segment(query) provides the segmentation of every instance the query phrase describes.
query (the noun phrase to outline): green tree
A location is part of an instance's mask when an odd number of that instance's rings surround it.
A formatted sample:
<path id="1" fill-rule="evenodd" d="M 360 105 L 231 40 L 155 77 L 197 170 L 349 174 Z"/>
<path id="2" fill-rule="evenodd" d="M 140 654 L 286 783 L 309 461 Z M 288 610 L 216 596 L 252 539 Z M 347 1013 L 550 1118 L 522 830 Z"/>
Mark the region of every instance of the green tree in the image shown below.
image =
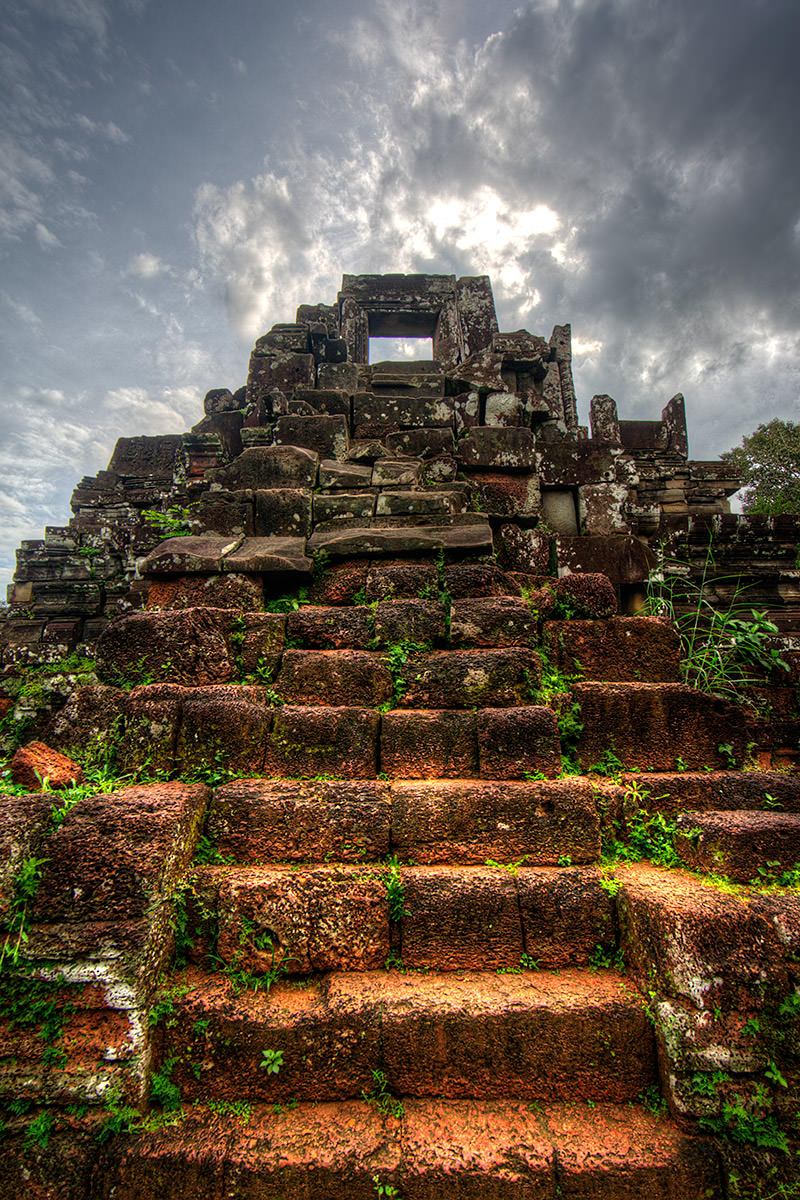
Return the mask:
<path id="1" fill-rule="evenodd" d="M 774 419 L 766 424 L 762 424 L 750 435 L 743 438 L 741 446 L 721 454 L 721 458 L 739 473 L 746 487 L 742 497 L 742 508 L 745 513 L 761 514 L 780 513 L 800 513 L 800 424 Z"/>

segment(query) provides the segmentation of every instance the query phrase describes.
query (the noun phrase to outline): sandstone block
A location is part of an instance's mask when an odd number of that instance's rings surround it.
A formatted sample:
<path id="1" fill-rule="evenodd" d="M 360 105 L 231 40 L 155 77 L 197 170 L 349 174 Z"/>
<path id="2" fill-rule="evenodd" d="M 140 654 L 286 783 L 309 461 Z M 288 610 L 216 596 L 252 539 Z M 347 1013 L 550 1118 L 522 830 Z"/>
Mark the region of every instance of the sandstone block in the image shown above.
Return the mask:
<path id="1" fill-rule="evenodd" d="M 306 648 L 322 650 L 365 649 L 372 639 L 371 616 L 370 610 L 364 606 L 345 607 L 327 606 L 306 606 L 287 614 L 287 633 L 293 643 L 302 642 Z"/>
<path id="2" fill-rule="evenodd" d="M 255 491 L 255 509 L 254 530 L 257 537 L 289 537 L 300 538 L 308 536 L 311 530 L 312 495 L 310 490 L 297 488 L 274 488 Z"/>
<path id="3" fill-rule="evenodd" d="M 232 392 L 228 388 L 211 389 L 204 397 L 204 412 L 209 415 L 230 411 L 234 411 L 238 406 L 238 400 L 235 400 Z"/>
<path id="4" fill-rule="evenodd" d="M 588 767 L 601 761 L 605 752 L 611 749 L 626 768 L 668 771 L 674 768 L 677 759 L 681 758 L 689 770 L 697 770 L 705 766 L 718 766 L 727 761 L 718 746 L 728 743 L 732 753 L 741 763 L 745 754 L 746 734 L 743 714 L 732 705 L 679 684 L 613 683 L 580 683 L 573 688 L 573 696 L 580 706 L 583 730 L 576 749 L 581 761 Z"/>
<path id="5" fill-rule="evenodd" d="M 231 540 L 238 536 L 248 536 L 253 534 L 253 502 L 252 493 L 245 491 L 234 492 L 222 490 L 215 490 L 204 495 L 192 505 L 189 511 L 193 527 L 205 534 L 213 534 Z"/>
<path id="6" fill-rule="evenodd" d="M 308 577 L 312 570 L 312 563 L 305 553 L 305 539 L 301 537 L 264 536 L 245 539 L 237 548 L 226 555 L 223 561 L 223 570 L 227 572 L 265 574 L 273 574 L 302 580 Z"/>
<path id="7" fill-rule="evenodd" d="M 487 708 L 479 710 L 477 717 L 479 772 L 483 779 L 513 779 L 526 778 L 530 774 L 540 773 L 552 778 L 561 772 L 561 747 L 556 714 L 548 707 L 530 706 L 522 708 Z"/>
<path id="8" fill-rule="evenodd" d="M 512 393 L 492 393 L 487 396 L 485 403 L 485 425 L 489 427 L 516 427 L 525 424 L 523 399 Z"/>
<path id="9" fill-rule="evenodd" d="M 462 511 L 463 505 L 461 492 L 445 490 L 427 491 L 384 491 L 377 496 L 376 516 L 442 516 Z"/>
<path id="10" fill-rule="evenodd" d="M 319 465 L 319 485 L 321 489 L 338 488 L 349 490 L 368 487 L 371 483 L 372 471 L 371 467 L 358 465 L 350 462 L 340 463 L 330 459 L 322 459 Z"/>
<path id="11" fill-rule="evenodd" d="M 26 788 L 32 792 L 40 791 L 46 784 L 49 788 L 58 790 L 82 783 L 85 777 L 80 766 L 64 755 L 40 741 L 33 741 L 17 749 L 11 761 L 11 773 L 14 784 Z"/>
<path id="12" fill-rule="evenodd" d="M 265 706 L 262 688 L 232 685 L 197 689 L 186 699 L 176 749 L 176 762 L 182 773 L 188 774 L 224 768 L 231 772 L 262 774 L 266 740 L 272 721 L 272 711 Z"/>
<path id="13" fill-rule="evenodd" d="M 475 713 L 452 710 L 429 711 L 423 710 L 397 710 L 384 713 L 381 724 L 380 756 L 381 768 L 392 778 L 434 779 L 439 778 L 468 778 L 477 774 L 477 746 Z"/>
<path id="14" fill-rule="evenodd" d="M 498 532 L 498 553 L 502 565 L 509 570 L 544 575 L 549 573 L 551 537 L 545 532 L 535 529 L 523 529 L 516 525 L 508 523 L 501 526 Z"/>
<path id="15" fill-rule="evenodd" d="M 216 789 L 209 809 L 207 832 L 224 856 L 232 856 L 238 862 L 291 861 L 308 860 L 320 862 L 330 859 L 345 862 L 375 861 L 390 853 L 391 802 L 388 784 L 374 780 L 353 782 L 323 781 L 291 781 L 283 779 L 235 780 Z"/>
<path id="16" fill-rule="evenodd" d="M 343 461 L 347 456 L 349 449 L 349 437 L 347 419 L 343 414 L 333 415 L 296 416 L 292 415 L 278 418 L 274 428 L 274 439 L 276 444 L 303 447 L 318 454 L 322 458 Z"/>
<path id="17" fill-rule="evenodd" d="M 315 524 L 340 520 L 360 520 L 368 522 L 375 512 L 376 497 L 374 492 L 349 493 L 339 492 L 326 495 L 315 494 L 313 508 Z"/>
<path id="18" fill-rule="evenodd" d="M 276 388 L 291 391 L 296 387 L 310 388 L 314 386 L 315 378 L 315 364 L 313 355 L 308 353 L 293 353 L 289 351 L 279 351 L 271 357 L 265 357 L 255 354 L 251 356 L 247 384 L 247 404 L 250 409 Z"/>
<path id="19" fill-rule="evenodd" d="M 206 535 L 200 536 L 174 537 L 161 542 L 146 558 L 141 568 L 142 575 L 181 575 L 198 573 L 213 574 L 221 571 L 224 557 L 238 546 L 242 540 L 241 536 L 222 536 Z"/>
<path id="20" fill-rule="evenodd" d="M 532 470 L 535 466 L 535 444 L 533 434 L 529 429 L 476 426 L 470 429 L 465 437 L 458 440 L 457 456 L 464 467 L 476 469 L 519 470 Z"/>
<path id="21" fill-rule="evenodd" d="M 541 679 L 541 661 L 534 652 L 519 647 L 490 650 L 437 651 L 410 655 L 402 671 L 407 686 L 400 703 L 405 708 L 471 708 L 486 705 L 494 707 L 510 707 L 532 702 Z"/>
<path id="22" fill-rule="evenodd" d="M 444 455 L 451 456 L 455 453 L 455 441 L 451 427 L 433 428 L 431 427 L 406 430 L 396 433 L 391 433 L 386 436 L 385 443 L 389 456 L 399 458 L 414 458 L 429 459 Z"/>
<path id="23" fill-rule="evenodd" d="M 455 647 L 485 647 L 532 646 L 538 641 L 538 623 L 528 604 L 523 599 L 505 595 L 455 600 L 451 612 L 451 644 Z"/>
<path id="24" fill-rule="evenodd" d="M 276 690 L 287 702 L 322 705 L 356 705 L 364 707 L 377 707 L 392 698 L 392 677 L 381 655 L 359 650 L 301 650 L 291 649 L 284 652 L 280 670 L 275 682 Z"/>
<path id="25" fill-rule="evenodd" d="M 310 449 L 288 445 L 272 446 L 254 446 L 246 449 L 229 466 L 210 472 L 208 476 L 210 482 L 233 491 L 246 489 L 255 490 L 286 487 L 314 489 L 319 455 Z"/>
<path id="26" fill-rule="evenodd" d="M 380 487 L 388 486 L 403 487 L 412 486 L 419 482 L 421 470 L 421 464 L 417 461 L 406 459 L 393 459 L 385 458 L 376 462 L 373 467 L 371 479 L 372 485 Z"/>
<path id="27" fill-rule="evenodd" d="M 638 617 L 612 617 L 605 620 L 575 620 L 546 622 L 543 628 L 543 645 L 551 661 L 565 674 L 579 674 L 586 680 L 659 682 L 672 682 L 677 680 L 680 656 L 680 640 L 673 626 L 656 618 Z"/>
<path id="28" fill-rule="evenodd" d="M 346 779 L 374 778 L 376 771 L 379 714 L 368 709 L 353 707 L 303 706 L 285 705 L 277 710 L 268 742 L 264 770 L 268 774 L 307 777 L 312 778 L 321 774 L 340 776 Z"/>

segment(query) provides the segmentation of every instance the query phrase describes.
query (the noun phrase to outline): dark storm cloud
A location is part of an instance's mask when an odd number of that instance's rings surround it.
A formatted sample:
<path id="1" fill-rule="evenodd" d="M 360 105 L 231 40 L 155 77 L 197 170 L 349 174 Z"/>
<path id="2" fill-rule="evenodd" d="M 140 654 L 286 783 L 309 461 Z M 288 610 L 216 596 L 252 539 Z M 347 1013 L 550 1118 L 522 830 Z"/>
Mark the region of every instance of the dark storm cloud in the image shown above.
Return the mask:
<path id="1" fill-rule="evenodd" d="M 249 342 L 272 321 L 290 319 L 298 301 L 333 300 L 343 271 L 428 270 L 491 274 L 502 325 L 548 333 L 554 322 L 573 321 L 576 379 L 583 413 L 594 390 L 612 392 L 626 415 L 655 416 L 674 390 L 686 391 L 694 454 L 717 454 L 770 416 L 796 417 L 799 364 L 800 155 L 797 150 L 799 7 L 794 0 L 611 0 L 478 4 L 476 0 L 343 0 L 339 3 L 194 0 L 187 23 L 185 6 L 129 0 L 9 0 L 0 51 L 0 291 L 5 532 L 0 554 L 7 563 L 15 541 L 63 519 L 76 475 L 103 467 L 116 435 L 184 429 L 198 418 L 204 389 L 241 384 Z"/>

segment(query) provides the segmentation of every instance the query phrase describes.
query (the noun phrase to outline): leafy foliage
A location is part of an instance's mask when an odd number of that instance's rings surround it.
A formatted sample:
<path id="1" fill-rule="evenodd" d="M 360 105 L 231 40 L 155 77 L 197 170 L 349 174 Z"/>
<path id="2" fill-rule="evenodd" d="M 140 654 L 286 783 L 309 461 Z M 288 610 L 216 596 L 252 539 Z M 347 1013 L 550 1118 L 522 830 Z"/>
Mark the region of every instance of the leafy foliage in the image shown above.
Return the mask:
<path id="1" fill-rule="evenodd" d="M 760 424 L 755 432 L 742 439 L 742 445 L 722 454 L 721 458 L 740 474 L 746 487 L 742 500 L 742 510 L 748 514 L 768 514 L 800 512 L 800 424 L 774 419 L 766 424 Z"/>

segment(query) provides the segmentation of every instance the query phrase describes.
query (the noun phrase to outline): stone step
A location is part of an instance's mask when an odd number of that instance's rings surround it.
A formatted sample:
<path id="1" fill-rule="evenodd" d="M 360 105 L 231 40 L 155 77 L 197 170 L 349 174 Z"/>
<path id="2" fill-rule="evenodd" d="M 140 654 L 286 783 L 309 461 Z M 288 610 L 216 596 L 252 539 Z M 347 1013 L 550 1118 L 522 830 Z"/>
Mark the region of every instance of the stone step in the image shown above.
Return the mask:
<path id="1" fill-rule="evenodd" d="M 390 526 L 383 528 L 365 526 L 330 530 L 316 530 L 307 541 L 307 551 L 312 554 L 323 551 L 332 558 L 351 557 L 361 555 L 387 555 L 427 553 L 434 554 L 440 551 L 457 556 L 468 555 L 491 555 L 493 551 L 492 531 L 488 521 L 482 520 L 471 524 L 416 526 Z"/>
<path id="2" fill-rule="evenodd" d="M 375 601 L 372 606 L 360 605 L 349 607 L 323 606 L 305 606 L 289 614 L 287 620 L 287 635 L 291 644 L 313 649 L 364 649 L 408 642 L 418 644 L 441 645 L 446 639 L 447 622 L 445 605 L 436 599 L 414 598 L 410 599 Z M 436 582 L 429 584 L 435 596 Z"/>
<path id="3" fill-rule="evenodd" d="M 658 773 L 640 772 L 622 775 L 622 784 L 629 789 L 631 802 L 638 807 L 671 815 L 685 811 L 770 810 L 800 813 L 800 773 L 752 770 L 729 771 L 694 771 Z"/>
<path id="4" fill-rule="evenodd" d="M 589 682 L 577 684 L 571 692 L 579 707 L 582 731 L 577 742 L 577 754 L 585 770 L 602 763 L 612 757 L 622 768 L 670 772 L 682 766 L 690 770 L 743 764 L 746 756 L 747 738 L 744 714 L 733 705 L 680 684 L 625 682 Z"/>
<path id="5" fill-rule="evenodd" d="M 391 955 L 408 970 L 487 970 L 522 971 L 522 962 L 546 969 L 589 965 L 598 948 L 615 953 L 615 935 L 612 901 L 601 885 L 598 867 L 528 868 L 515 863 L 479 867 L 399 866 L 394 863 L 305 867 L 228 866 L 199 868 L 190 876 L 189 891 L 192 901 L 186 935 L 194 942 L 189 958 L 199 964 L 210 951 L 224 964 L 256 974 L 269 971 L 275 961 L 286 964 L 293 976 L 333 970 L 365 971 L 382 968 Z M 210 921 L 216 928 L 216 944 L 206 941 Z"/>
<path id="6" fill-rule="evenodd" d="M 236 987 L 222 972 L 206 973 L 190 968 L 166 981 L 175 1006 L 160 1036 L 160 1060 L 172 1064 L 171 1078 L 185 1101 L 200 1099 L 273 1102 L 357 1099 L 374 1087 L 373 1071 L 385 1072 L 387 1091 L 398 1097 L 498 1098 L 509 1096 L 538 1101 L 585 1100 L 625 1103 L 656 1082 L 654 1034 L 640 997 L 617 972 L 570 969 L 552 973 L 527 971 L 520 975 L 483 971 L 452 973 L 381 971 L 333 973 L 307 981 L 300 987 L 280 981 L 269 990 Z M 263 1069 L 265 1052 L 283 1056 L 278 1073 Z"/>
<path id="7" fill-rule="evenodd" d="M 543 628 L 542 645 L 551 662 L 565 675 L 577 675 L 588 681 L 635 681 L 651 683 L 677 682 L 679 677 L 680 639 L 674 627 L 665 621 L 649 617 L 613 617 L 605 620 L 575 620 L 545 621 Z"/>
<path id="8" fill-rule="evenodd" d="M 549 781 L 494 782 L 473 780 L 359 781 L 264 779 L 238 779 L 215 789 L 208 811 L 206 835 L 219 854 L 238 863 L 356 861 L 381 859 L 391 853 L 420 865 L 445 864 L 484 865 L 487 859 L 527 866 L 554 866 L 568 855 L 574 865 L 598 861 L 600 853 L 600 826 L 594 781 L 579 776 Z"/>
<path id="9" fill-rule="evenodd" d="M 681 814 L 677 819 L 676 850 L 687 865 L 692 868 L 728 877 L 739 883 L 792 884 L 796 887 L 800 880 L 800 814 L 747 810 L 728 810 Z"/>
<path id="10" fill-rule="evenodd" d="M 422 1200 L 451 1195 L 470 1200 L 569 1200 L 590 1196 L 597 1200 L 627 1200 L 644 1195 L 653 1200 L 702 1200 L 722 1194 L 715 1151 L 708 1141 L 685 1134 L 665 1116 L 631 1105 L 569 1103 L 540 1105 L 517 1100 L 407 1100 L 401 1120 L 389 1118 L 376 1105 L 358 1101 L 298 1105 L 288 1110 L 260 1104 L 221 1112 L 218 1103 L 189 1108 L 182 1122 L 137 1135 L 109 1148 L 101 1200 L 216 1200 L 223 1195 L 304 1197 L 308 1200 L 328 1200 L 332 1196 L 365 1200 L 380 1193 Z"/>
<path id="11" fill-rule="evenodd" d="M 285 650 L 273 685 L 278 695 L 291 704 L 355 705 L 372 707 L 391 706 L 429 709 L 491 707 L 517 707 L 534 702 L 542 674 L 541 661 L 533 651 L 517 647 L 469 650 L 410 652 L 401 644 L 386 654 L 356 650 Z"/>
<path id="12" fill-rule="evenodd" d="M 648 991 L 662 1061 L 670 1061 L 663 1082 L 670 1109 L 686 1120 L 716 1119 L 744 1098 L 759 1094 L 761 1109 L 776 1135 L 783 1129 L 792 1139 L 797 1109 L 797 1011 L 795 966 L 800 943 L 800 911 L 796 889 L 784 892 L 735 889 L 729 884 L 724 887 L 682 870 L 662 870 L 639 862 L 616 868 L 617 900 L 625 957 L 631 977 Z M 727 1126 L 735 1138 L 736 1117 Z M 739 1090 L 746 1078 L 748 1091 Z"/>

